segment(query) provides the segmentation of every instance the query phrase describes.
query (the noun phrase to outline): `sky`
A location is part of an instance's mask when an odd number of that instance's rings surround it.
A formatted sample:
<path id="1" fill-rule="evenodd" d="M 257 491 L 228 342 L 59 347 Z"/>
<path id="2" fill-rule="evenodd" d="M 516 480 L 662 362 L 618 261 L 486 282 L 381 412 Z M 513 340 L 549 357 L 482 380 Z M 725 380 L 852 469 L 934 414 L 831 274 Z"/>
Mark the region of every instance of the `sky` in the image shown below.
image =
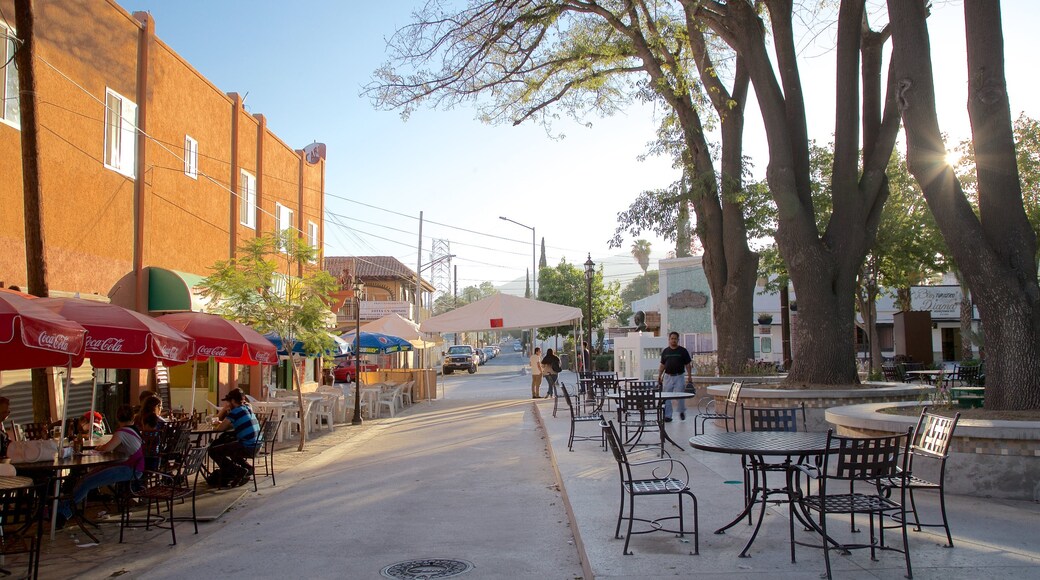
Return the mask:
<path id="1" fill-rule="evenodd" d="M 499 219 L 502 215 L 534 229 L 539 252 L 543 237 L 550 267 L 564 260 L 580 266 L 588 257 L 605 268 L 606 280 L 624 283 L 642 272 L 629 252 L 634 238 L 626 234 L 622 248 L 607 248 L 618 217 L 642 191 L 669 187 L 679 176 L 667 158 L 640 159 L 653 139 L 662 111 L 643 105 L 608 118 L 588 117 L 583 124 L 562 119 L 553 129 L 564 137 L 555 139 L 534 124 L 490 126 L 477 121 L 475 109 L 417 110 L 405 122 L 396 111 L 376 110 L 361 90 L 385 59 L 386 38 L 411 21 L 411 12 L 422 7 L 426 0 L 314 0 L 302 4 L 266 0 L 116 0 L 126 11 L 149 11 L 155 20 L 156 35 L 223 91 L 243 94 L 248 112 L 264 114 L 271 131 L 297 149 L 316 141 L 327 144 L 325 256 L 392 255 L 414 270 L 418 262 L 419 218 L 422 211 L 422 265 L 428 264 L 434 239 L 448 240 L 460 289 L 489 281 L 504 292 L 523 295 L 525 273 L 532 264 L 531 230 Z M 940 121 L 952 143 L 969 136 L 962 4 L 938 0 L 930 22 Z M 1040 14 L 1040 3 L 1030 0 L 1003 1 L 1007 77 L 1013 118 L 1022 111 L 1040 118 L 1035 98 L 1040 84 L 1033 73 L 1036 44 L 1032 25 Z M 815 29 L 812 41 L 801 42 L 801 71 L 806 92 L 810 136 L 825 144 L 831 140 L 834 112 L 833 29 Z M 752 157 L 754 175 L 763 178 L 766 165 L 765 135 L 753 101 L 748 109 L 744 152 Z M 647 232 L 638 237 L 650 240 L 654 259 L 663 258 L 674 245 Z"/>

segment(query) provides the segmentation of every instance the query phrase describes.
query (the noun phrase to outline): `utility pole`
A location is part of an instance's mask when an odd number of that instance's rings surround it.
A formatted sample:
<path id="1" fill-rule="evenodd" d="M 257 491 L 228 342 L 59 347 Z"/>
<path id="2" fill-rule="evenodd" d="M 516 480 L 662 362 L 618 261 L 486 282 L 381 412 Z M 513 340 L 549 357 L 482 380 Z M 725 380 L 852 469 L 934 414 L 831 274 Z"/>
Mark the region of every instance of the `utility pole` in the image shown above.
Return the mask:
<path id="1" fill-rule="evenodd" d="M 49 296 L 44 229 L 42 221 L 42 189 L 39 172 L 39 151 L 37 111 L 38 96 L 34 68 L 34 12 L 31 0 L 15 0 L 15 25 L 18 31 L 15 52 L 15 57 L 18 68 L 21 148 L 23 187 L 23 209 L 25 240 L 25 252 L 28 293 L 41 297 Z M 34 421 L 44 421 L 50 416 L 49 399 L 50 384 L 45 369 L 31 369 Z"/>
<path id="2" fill-rule="evenodd" d="M 457 264 L 454 267 L 454 308 L 457 309 L 458 307 L 458 289 Z M 454 344 L 457 345 L 459 344 L 458 331 L 457 331 L 453 333 L 454 335 Z"/>
<path id="3" fill-rule="evenodd" d="M 415 285 L 415 294 L 414 298 L 415 306 L 415 316 L 414 320 L 416 324 L 422 323 L 421 316 L 421 279 L 422 257 L 422 240 L 423 218 L 423 213 L 421 210 L 419 216 L 418 244 L 417 261 Z M 421 350 L 415 352 L 415 368 L 422 368 L 421 357 Z"/>

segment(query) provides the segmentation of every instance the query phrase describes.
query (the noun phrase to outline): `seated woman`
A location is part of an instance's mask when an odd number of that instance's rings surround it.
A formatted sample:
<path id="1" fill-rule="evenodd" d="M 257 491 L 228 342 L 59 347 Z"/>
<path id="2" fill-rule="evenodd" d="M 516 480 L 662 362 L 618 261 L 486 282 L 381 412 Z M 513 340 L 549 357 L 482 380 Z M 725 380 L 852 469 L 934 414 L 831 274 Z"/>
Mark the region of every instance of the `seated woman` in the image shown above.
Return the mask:
<path id="1" fill-rule="evenodd" d="M 159 397 L 152 395 L 144 400 L 140 411 L 135 419 L 134 424 L 140 432 L 151 431 L 157 431 L 167 421 L 161 417 L 162 409 L 162 402 Z"/>
<path id="2" fill-rule="evenodd" d="M 144 470 L 144 456 L 141 437 L 132 424 L 134 419 L 133 408 L 129 405 L 121 405 L 116 413 L 119 426 L 110 441 L 97 448 L 100 451 L 110 453 L 118 452 L 128 455 L 127 459 L 117 464 L 94 471 L 85 476 L 74 488 L 71 500 L 64 500 L 59 506 L 57 527 L 61 528 L 67 519 L 73 515 L 73 508 L 85 500 L 90 491 L 106 486 L 139 478 Z"/>

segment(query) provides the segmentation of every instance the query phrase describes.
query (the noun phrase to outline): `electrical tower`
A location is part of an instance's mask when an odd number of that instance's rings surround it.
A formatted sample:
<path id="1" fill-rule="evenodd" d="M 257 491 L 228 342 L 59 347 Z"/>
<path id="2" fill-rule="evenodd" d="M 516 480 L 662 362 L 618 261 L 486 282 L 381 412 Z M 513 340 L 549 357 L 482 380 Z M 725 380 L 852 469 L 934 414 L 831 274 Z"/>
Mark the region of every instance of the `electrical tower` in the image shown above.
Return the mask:
<path id="1" fill-rule="evenodd" d="M 433 300 L 445 293 L 452 293 L 451 259 L 446 257 L 451 254 L 450 249 L 450 241 L 445 239 L 433 239 L 430 254 L 431 269 L 428 275 L 428 279 L 434 288 Z"/>

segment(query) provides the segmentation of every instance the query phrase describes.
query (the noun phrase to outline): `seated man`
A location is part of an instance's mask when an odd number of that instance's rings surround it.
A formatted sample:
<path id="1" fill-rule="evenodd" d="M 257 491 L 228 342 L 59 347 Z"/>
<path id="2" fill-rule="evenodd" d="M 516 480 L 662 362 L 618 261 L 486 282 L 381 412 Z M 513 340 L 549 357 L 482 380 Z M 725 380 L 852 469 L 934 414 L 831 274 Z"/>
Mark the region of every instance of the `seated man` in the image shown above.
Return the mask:
<path id="1" fill-rule="evenodd" d="M 251 474 L 251 468 L 246 459 L 252 456 L 254 450 L 260 443 L 259 423 L 251 408 L 243 403 L 243 394 L 240 388 L 234 388 L 222 399 L 228 403 L 227 411 L 220 423 L 214 427 L 215 431 L 232 431 L 234 436 L 221 436 L 210 446 L 208 454 L 218 466 L 225 482 L 233 487 L 247 483 Z"/>
<path id="2" fill-rule="evenodd" d="M 97 448 L 101 452 L 118 452 L 128 455 L 127 459 L 118 464 L 96 470 L 85 476 L 74 488 L 72 501 L 64 500 L 59 507 L 58 529 L 62 527 L 67 519 L 72 516 L 74 507 L 84 501 L 92 490 L 117 483 L 140 478 L 145 468 L 141 436 L 133 426 L 134 415 L 133 408 L 129 405 L 121 405 L 117 411 L 118 428 L 107 443 Z"/>

